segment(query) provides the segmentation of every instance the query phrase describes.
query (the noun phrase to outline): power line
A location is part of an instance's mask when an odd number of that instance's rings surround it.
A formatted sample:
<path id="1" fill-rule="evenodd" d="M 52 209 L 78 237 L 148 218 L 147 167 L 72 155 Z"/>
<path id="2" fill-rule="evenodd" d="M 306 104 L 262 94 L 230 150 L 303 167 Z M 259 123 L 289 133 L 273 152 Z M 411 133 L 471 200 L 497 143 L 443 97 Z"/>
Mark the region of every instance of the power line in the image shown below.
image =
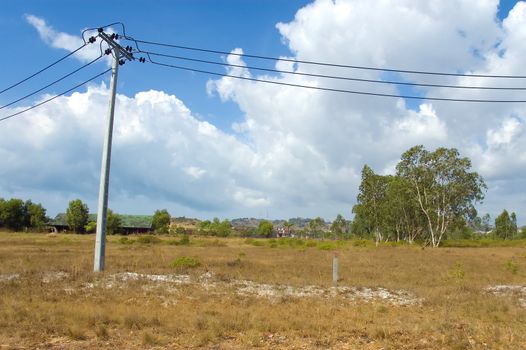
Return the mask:
<path id="1" fill-rule="evenodd" d="M 388 97 L 410 99 L 429 100 L 438 101 L 461 102 L 492 103 L 526 103 L 526 100 L 500 100 L 478 99 L 459 99 L 435 97 L 423 97 L 407 95 L 401 95 L 378 93 L 362 91 L 351 90 L 321 87 L 312 86 L 290 83 L 281 82 L 262 79 L 252 78 L 208 71 L 186 67 L 156 62 L 150 60 L 151 63 L 156 65 L 183 70 L 212 75 L 223 77 L 227 77 L 244 80 L 278 85 L 303 88 L 318 90 L 353 94 L 371 96 Z"/>
<path id="2" fill-rule="evenodd" d="M 35 73 L 20 81 L 0 91 L 0 95 L 1 94 L 21 84 L 39 74 L 50 68 L 69 57 L 77 52 L 83 48 L 87 45 L 89 44 L 85 43 L 79 47 L 73 51 L 72 51 L 63 57 L 43 68 Z"/>
<path id="3" fill-rule="evenodd" d="M 102 56 L 101 54 L 100 56 L 96 58 L 88 63 L 80 67 L 56 80 L 37 90 L 20 98 L 0 107 L 0 111 L 2 109 L 10 106 L 27 98 L 32 96 L 61 81 L 88 66 L 99 60 Z"/>
<path id="4" fill-rule="evenodd" d="M 419 83 L 385 80 L 366 79 L 322 74 L 308 73 L 286 70 L 282 70 L 253 66 L 233 64 L 200 59 L 193 58 L 182 56 L 173 55 L 141 50 L 139 52 L 154 56 L 172 58 L 176 59 L 222 66 L 228 67 L 243 68 L 261 71 L 289 74 L 312 77 L 324 78 L 342 80 L 364 82 L 373 83 L 390 84 L 410 86 L 415 86 L 439 88 L 466 89 L 489 90 L 526 90 L 526 87 L 506 87 L 476 86 L 454 85 Z"/>
<path id="5" fill-rule="evenodd" d="M 186 50 L 236 56 L 260 59 L 265 60 L 280 61 L 305 64 L 343 68 L 378 71 L 427 75 L 442 76 L 471 77 L 480 78 L 497 78 L 520 79 L 526 79 L 526 76 L 522 75 L 490 75 L 480 74 L 460 73 L 442 72 L 428 71 L 410 70 L 387 68 L 383 68 L 367 66 L 351 65 L 331 63 L 303 60 L 283 58 L 278 58 L 269 56 L 255 55 L 250 54 L 229 52 L 225 51 L 202 48 L 179 45 L 136 39 L 132 37 L 126 36 L 126 39 L 139 43 L 175 48 Z"/>
<path id="6" fill-rule="evenodd" d="M 111 67 L 103 72 L 67 90 L 46 100 L 39 103 L 23 110 L 4 117 L 0 118 L 0 122 L 5 120 L 19 115 L 33 109 L 53 100 L 70 92 L 76 89 L 81 86 L 86 84 L 91 81 L 105 74 L 110 71 L 111 71 Z"/>
<path id="7" fill-rule="evenodd" d="M 84 36 L 86 32 L 91 31 L 97 30 L 101 28 L 104 29 L 117 24 L 121 26 L 123 31 L 123 35 L 126 36 L 125 25 L 121 22 L 114 22 L 103 26 L 91 28 L 87 28 L 82 31 L 81 35 L 84 42 L 86 43 L 86 40 Z"/>

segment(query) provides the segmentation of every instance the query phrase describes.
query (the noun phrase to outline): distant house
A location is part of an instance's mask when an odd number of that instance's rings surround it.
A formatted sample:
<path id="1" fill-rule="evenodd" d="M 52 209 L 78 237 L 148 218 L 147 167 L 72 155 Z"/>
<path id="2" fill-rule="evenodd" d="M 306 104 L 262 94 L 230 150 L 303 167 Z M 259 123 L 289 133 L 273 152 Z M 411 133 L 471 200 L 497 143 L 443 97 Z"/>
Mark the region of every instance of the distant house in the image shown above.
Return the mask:
<path id="1" fill-rule="evenodd" d="M 120 233 L 125 235 L 132 234 L 140 234 L 149 233 L 153 231 L 152 226 L 152 221 L 153 217 L 148 215 L 122 215 L 118 214 L 121 219 L 121 225 L 119 228 Z M 69 230 L 69 226 L 68 226 L 65 213 L 59 213 L 55 218 L 51 220 L 48 224 L 49 229 L 54 232 L 64 232 Z M 96 222 L 97 218 L 97 214 L 89 214 L 88 221 L 91 222 Z"/>

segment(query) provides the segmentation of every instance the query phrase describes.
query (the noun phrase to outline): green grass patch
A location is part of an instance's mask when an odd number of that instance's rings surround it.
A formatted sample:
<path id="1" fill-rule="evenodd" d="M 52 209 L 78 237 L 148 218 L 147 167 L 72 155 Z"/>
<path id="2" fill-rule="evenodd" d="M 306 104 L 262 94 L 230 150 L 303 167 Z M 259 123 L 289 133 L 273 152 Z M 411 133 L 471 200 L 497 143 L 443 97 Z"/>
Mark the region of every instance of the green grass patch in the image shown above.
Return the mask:
<path id="1" fill-rule="evenodd" d="M 146 235 L 142 236 L 139 236 L 136 241 L 137 243 L 146 244 L 156 244 L 161 243 L 162 240 L 160 238 L 150 235 Z"/>
<path id="2" fill-rule="evenodd" d="M 201 266 L 201 262 L 196 258 L 183 256 L 176 259 L 171 263 L 171 267 L 176 268 L 193 268 Z"/>

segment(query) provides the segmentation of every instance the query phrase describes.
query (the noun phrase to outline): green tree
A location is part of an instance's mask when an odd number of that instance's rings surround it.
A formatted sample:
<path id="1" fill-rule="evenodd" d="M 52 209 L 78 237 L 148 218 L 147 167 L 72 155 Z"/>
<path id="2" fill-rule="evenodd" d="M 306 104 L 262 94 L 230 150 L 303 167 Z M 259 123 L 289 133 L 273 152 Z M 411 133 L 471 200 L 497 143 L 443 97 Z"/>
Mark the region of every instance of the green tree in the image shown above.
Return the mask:
<path id="1" fill-rule="evenodd" d="M 273 230 L 273 225 L 270 221 L 264 220 L 263 220 L 259 222 L 257 232 L 258 235 L 263 236 L 269 238 L 272 236 Z"/>
<path id="2" fill-rule="evenodd" d="M 495 220 L 495 236 L 502 239 L 511 239 L 515 238 L 517 234 L 517 230 L 516 217 L 514 213 L 510 216 L 507 210 L 503 210 L 503 211 Z"/>
<path id="3" fill-rule="evenodd" d="M 156 233 L 162 233 L 164 234 L 169 232 L 170 223 L 171 221 L 171 217 L 169 213 L 166 209 L 162 209 L 164 210 L 156 210 L 153 216 L 152 221 L 152 227 Z"/>
<path id="4" fill-rule="evenodd" d="M 209 234 L 211 226 L 211 224 L 212 224 L 210 220 L 203 220 L 205 221 L 200 221 L 197 226 L 197 229 L 199 233 L 204 234 Z"/>
<path id="5" fill-rule="evenodd" d="M 458 150 L 454 149 L 439 148 L 433 152 L 426 151 L 423 146 L 415 146 L 405 152 L 397 166 L 397 175 L 409 180 L 413 196 L 426 220 L 428 237 L 432 247 L 438 247 L 449 226 L 456 217 L 469 217 L 474 211 L 474 203 L 483 201 L 484 196 L 483 192 L 486 188 L 484 181 L 476 172 L 469 172 L 472 162 L 467 158 L 460 157 Z"/>
<path id="6" fill-rule="evenodd" d="M 324 220 L 320 217 L 316 217 L 315 219 L 309 221 L 309 230 L 310 234 L 314 237 L 318 237 L 322 236 L 323 232 L 323 228 L 325 224 Z"/>
<path id="7" fill-rule="evenodd" d="M 4 226 L 3 217 L 2 219 L 3 215 L 3 208 L 5 207 L 3 207 L 5 203 L 5 200 L 2 198 L 0 198 L 0 227 L 3 227 Z"/>
<path id="8" fill-rule="evenodd" d="M 359 216 L 359 219 L 363 226 L 367 227 L 367 231 L 374 234 L 376 243 L 377 245 L 383 238 L 381 230 L 382 222 L 382 212 L 388 184 L 388 177 L 375 174 L 373 170 L 368 166 L 364 165 L 362 172 L 361 182 L 357 199 L 358 203 L 356 208 L 353 208 L 353 212 Z"/>
<path id="9" fill-rule="evenodd" d="M 410 185 L 407 180 L 399 176 L 387 176 L 387 189 L 381 207 L 382 218 L 381 223 L 381 230 L 384 231 L 389 239 L 398 241 L 405 240 L 410 244 L 422 234 L 425 223 L 416 202 L 412 197 Z"/>
<path id="10" fill-rule="evenodd" d="M 225 219 L 216 227 L 215 232 L 216 230 L 216 235 L 220 237 L 227 237 L 231 234 L 232 228 L 232 226 L 229 220 L 227 219 Z"/>
<path id="11" fill-rule="evenodd" d="M 283 224 L 283 226 L 285 230 L 285 234 L 288 236 L 290 236 L 291 233 L 293 228 L 295 225 L 294 223 L 289 221 L 285 221 Z"/>
<path id="12" fill-rule="evenodd" d="M 27 217 L 26 219 L 27 225 L 31 228 L 40 232 L 44 229 L 49 219 L 46 216 L 46 210 L 41 204 L 33 203 L 29 200 L 25 202 L 25 212 Z"/>
<path id="13" fill-rule="evenodd" d="M 74 200 L 70 201 L 66 213 L 66 220 L 70 230 L 72 230 L 76 233 L 80 233 L 84 232 L 84 229 L 88 222 L 88 218 L 89 212 L 88 206 L 79 199 Z"/>
<path id="14" fill-rule="evenodd" d="M 26 224 L 26 210 L 24 202 L 20 199 L 13 198 L 3 202 L 2 207 L 0 213 L 0 220 L 6 228 L 16 231 L 20 231 Z"/>
<path id="15" fill-rule="evenodd" d="M 373 231 L 366 214 L 365 215 L 365 210 L 363 204 L 357 203 L 359 204 L 354 205 L 352 209 L 352 213 L 354 214 L 354 218 L 350 226 L 351 234 L 356 237 L 363 238 L 371 238 Z"/>
<path id="16" fill-rule="evenodd" d="M 109 209 L 107 211 L 107 217 L 106 228 L 107 234 L 111 235 L 114 234 L 118 233 L 122 225 L 122 220 L 120 216 L 112 211 L 113 210 Z"/>
<path id="17" fill-rule="evenodd" d="M 97 223 L 94 221 L 89 221 L 85 226 L 84 230 L 85 230 L 86 233 L 94 233 L 96 230 Z"/>
<path id="18" fill-rule="evenodd" d="M 482 230 L 486 233 L 492 230 L 491 222 L 491 217 L 489 213 L 486 213 L 482 218 Z"/>
<path id="19" fill-rule="evenodd" d="M 344 217 L 340 214 L 337 214 L 337 216 L 331 224 L 330 230 L 334 235 L 336 238 L 341 239 L 347 234 L 348 230 L 348 224 Z"/>

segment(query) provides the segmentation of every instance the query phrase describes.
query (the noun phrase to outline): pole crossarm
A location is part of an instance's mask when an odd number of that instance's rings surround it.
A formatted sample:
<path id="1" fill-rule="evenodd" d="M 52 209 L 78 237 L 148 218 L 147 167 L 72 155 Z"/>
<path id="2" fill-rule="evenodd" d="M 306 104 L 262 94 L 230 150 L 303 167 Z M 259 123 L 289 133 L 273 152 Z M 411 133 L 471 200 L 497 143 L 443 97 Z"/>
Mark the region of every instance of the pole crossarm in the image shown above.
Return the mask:
<path id="1" fill-rule="evenodd" d="M 135 58 L 131 52 L 131 46 L 129 51 L 128 48 L 127 48 L 122 47 L 115 39 L 119 38 L 118 37 L 118 36 L 114 34 L 110 35 L 107 34 L 103 31 L 99 31 L 99 32 L 98 36 L 106 42 L 110 47 L 119 52 L 119 56 L 123 57 L 130 61 L 135 60 Z M 118 63 L 122 64 L 121 62 Z"/>

